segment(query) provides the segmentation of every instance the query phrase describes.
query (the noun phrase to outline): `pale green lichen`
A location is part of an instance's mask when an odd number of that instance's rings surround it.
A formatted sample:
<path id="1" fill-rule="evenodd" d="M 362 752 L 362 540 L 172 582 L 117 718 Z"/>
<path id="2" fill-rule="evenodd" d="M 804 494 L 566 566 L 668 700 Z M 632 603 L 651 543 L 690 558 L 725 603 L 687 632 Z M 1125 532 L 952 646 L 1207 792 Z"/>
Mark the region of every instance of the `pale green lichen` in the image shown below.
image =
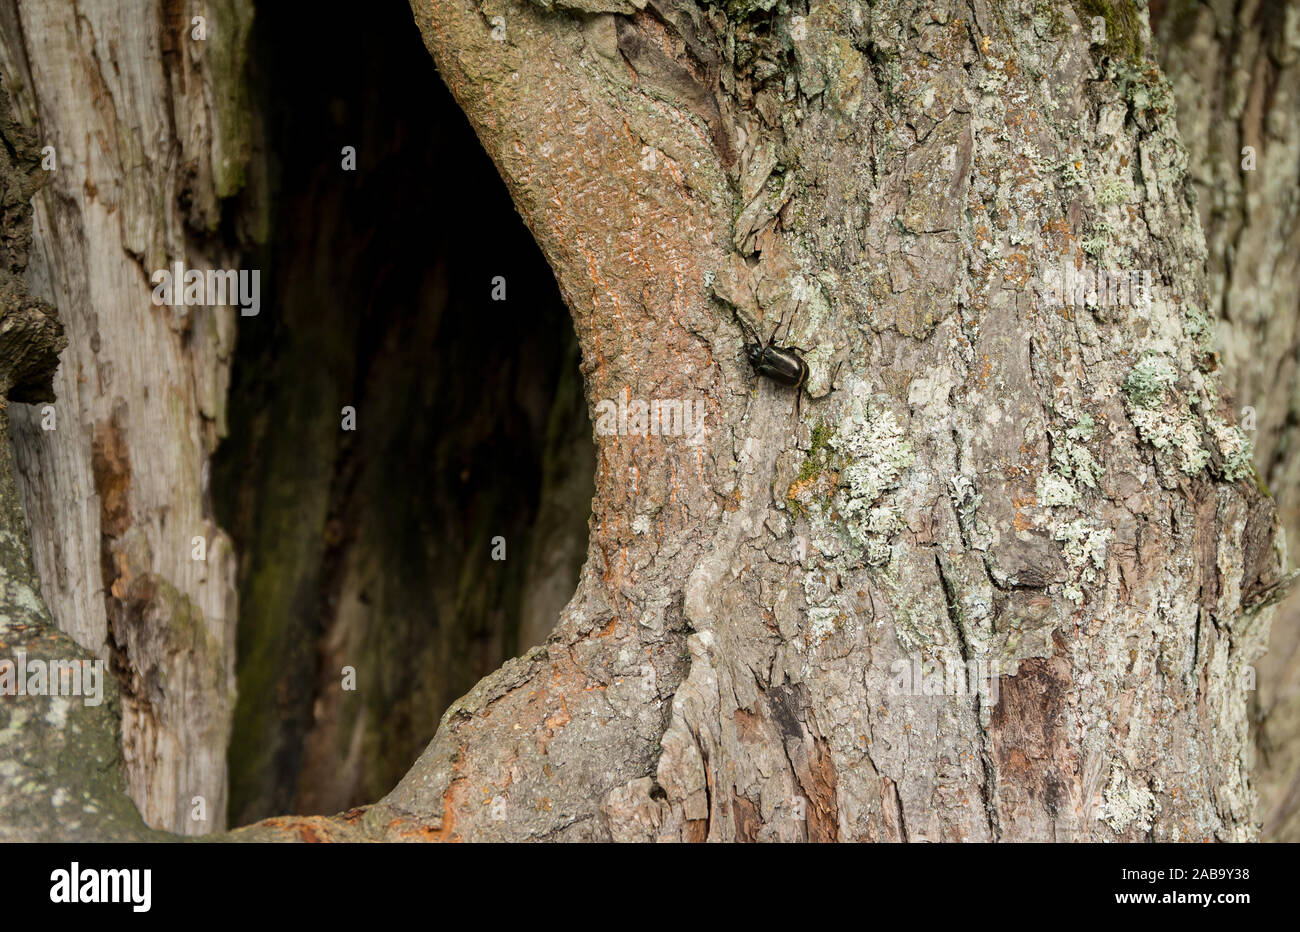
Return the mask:
<path id="1" fill-rule="evenodd" d="M 1183 458 L 1179 468 L 1188 476 L 1195 476 L 1203 470 L 1210 460 L 1210 453 L 1202 447 L 1200 431 L 1197 421 L 1189 415 L 1149 410 L 1136 409 L 1130 412 L 1130 416 L 1141 438 L 1152 445 L 1158 451 L 1164 453 L 1179 452 Z"/>
<path id="2" fill-rule="evenodd" d="M 1095 186 L 1095 192 L 1096 202 L 1101 205 L 1114 205 L 1132 202 L 1135 198 L 1132 186 L 1127 182 L 1113 176 L 1105 176 Z"/>
<path id="3" fill-rule="evenodd" d="M 1051 452 L 1049 469 L 1040 476 L 1037 486 L 1038 503 L 1045 507 L 1071 507 L 1079 505 L 1083 489 L 1096 489 L 1099 468 L 1092 455 L 1082 443 L 1092 437 L 1095 427 L 1092 417 L 1084 413 L 1061 434 L 1055 434 Z"/>
<path id="4" fill-rule="evenodd" d="M 864 394 L 855 397 L 853 407 L 835 429 L 819 422 L 813 429 L 809 451 L 786 495 L 786 504 L 796 516 L 806 515 L 816 532 L 830 530 L 850 548 L 846 556 L 851 564 L 864 560 L 872 567 L 888 564 L 891 553 L 890 541 L 904 528 L 897 509 L 881 501 L 887 492 L 898 487 L 902 472 L 912 465 L 914 455 L 895 416 L 887 407 L 874 405 Z"/>
<path id="5" fill-rule="evenodd" d="M 808 638 L 814 645 L 822 642 L 834 633 L 842 613 L 838 607 L 832 606 L 820 606 L 810 605 L 808 612 L 809 622 Z"/>
<path id="6" fill-rule="evenodd" d="M 1095 233 L 1082 241 L 1081 246 L 1086 254 L 1095 258 L 1100 257 L 1104 252 L 1108 239 L 1106 235 L 1099 233 Z"/>
<path id="7" fill-rule="evenodd" d="M 987 550 L 991 543 L 994 535 L 988 523 L 979 516 L 979 509 L 983 502 L 983 497 L 978 491 L 972 477 L 960 474 L 950 480 L 949 494 L 964 535 L 976 549 Z"/>
<path id="8" fill-rule="evenodd" d="M 1105 568 L 1107 546 L 1111 538 L 1111 529 L 1093 526 L 1085 519 L 1081 518 L 1070 522 L 1057 525 L 1053 530 L 1053 538 L 1060 542 L 1070 571 L 1070 578 L 1063 590 L 1066 597 L 1077 604 L 1081 604 L 1083 599 L 1082 584 L 1096 582 L 1099 572 Z"/>
<path id="9" fill-rule="evenodd" d="M 1122 94 L 1128 101 L 1135 114 L 1153 116 L 1158 119 L 1171 115 L 1176 104 L 1172 86 L 1159 69 L 1145 63 L 1121 62 L 1112 62 L 1108 69 L 1108 77 L 1117 84 Z"/>
<path id="10" fill-rule="evenodd" d="M 1217 393 L 1213 381 L 1206 383 L 1206 395 L 1186 398 L 1174 389 L 1178 381 L 1178 371 L 1169 360 L 1149 354 L 1134 367 L 1123 385 L 1130 417 L 1141 438 L 1163 453 L 1179 452 L 1183 458 L 1180 467 L 1188 476 L 1197 475 L 1211 463 L 1212 453 L 1203 444 L 1206 423 L 1221 456 L 1220 474 L 1226 481 L 1236 481 L 1254 474 L 1253 451 L 1251 441 L 1240 428 L 1212 415 L 1203 422 L 1191 410 L 1209 411 L 1216 401 Z"/>
<path id="11" fill-rule="evenodd" d="M 1077 505 L 1079 501 L 1079 494 L 1069 480 L 1051 471 L 1042 474 L 1039 479 L 1036 492 L 1039 504 L 1045 507 L 1072 507 Z"/>
<path id="12" fill-rule="evenodd" d="M 897 509 L 889 507 L 872 508 L 868 514 L 865 527 L 867 542 L 866 560 L 869 565 L 880 566 L 887 565 L 893 552 L 889 541 L 903 529 L 904 525 Z"/>
<path id="13" fill-rule="evenodd" d="M 1210 423 L 1215 439 L 1223 459 L 1222 474 L 1227 481 L 1234 482 L 1252 475 L 1254 471 L 1253 460 L 1253 443 L 1239 427 L 1217 418 L 1211 418 Z"/>
<path id="14" fill-rule="evenodd" d="M 1120 765 L 1116 764 L 1112 767 L 1110 779 L 1103 795 L 1102 803 L 1098 811 L 1098 817 L 1118 833 L 1135 823 L 1142 832 L 1150 832 L 1153 817 L 1158 807 L 1153 793 L 1146 787 L 1133 782 Z"/>
<path id="15" fill-rule="evenodd" d="M 1188 305 L 1185 311 L 1185 332 L 1194 340 L 1201 351 L 1207 353 L 1214 349 L 1214 335 L 1213 326 L 1209 316 L 1206 311 L 1197 305 Z"/>
<path id="16" fill-rule="evenodd" d="M 1091 232 L 1081 243 L 1083 249 L 1085 253 L 1095 258 L 1100 257 L 1103 253 L 1107 245 L 1111 242 L 1114 232 L 1111 224 L 1105 221 L 1101 221 L 1092 225 Z"/>
<path id="17" fill-rule="evenodd" d="M 751 18 L 771 11 L 777 4 L 777 0 L 725 0 L 725 2 L 715 5 L 723 7 L 727 19 L 734 23 L 742 23 Z"/>
<path id="18" fill-rule="evenodd" d="M 1095 430 L 1095 423 L 1093 418 L 1085 412 L 1079 415 L 1074 424 L 1066 430 L 1066 436 L 1072 440 L 1085 442 L 1091 440 Z"/>
<path id="19" fill-rule="evenodd" d="M 1084 161 L 1081 155 L 1073 155 L 1058 166 L 1061 170 L 1062 186 L 1067 187 L 1082 187 L 1088 182 L 1088 175 L 1084 167 Z"/>
<path id="20" fill-rule="evenodd" d="M 804 644 L 812 650 L 851 622 L 855 613 L 840 602 L 839 581 L 854 566 L 886 567 L 892 558 L 893 541 L 904 529 L 900 508 L 886 500 L 888 493 L 899 487 L 903 471 L 913 464 L 913 453 L 895 416 L 887 407 L 871 403 L 868 385 L 857 385 L 850 412 L 834 428 L 819 422 L 812 431 L 810 449 L 786 497 L 789 508 L 810 523 L 809 551 L 802 583 L 808 613 Z"/>
<path id="21" fill-rule="evenodd" d="M 1084 491 L 1097 488 L 1100 468 L 1083 443 L 1091 439 L 1095 432 L 1095 423 L 1090 415 L 1081 412 L 1066 430 L 1053 434 L 1050 468 L 1040 476 L 1037 488 L 1038 503 L 1044 507 L 1079 507 Z M 1078 605 L 1083 601 L 1083 585 L 1095 582 L 1105 566 L 1106 550 L 1111 534 L 1108 529 L 1093 526 L 1088 519 L 1078 518 L 1070 521 L 1055 519 L 1049 525 L 1053 538 L 1060 543 L 1069 571 L 1068 578 L 1062 590 L 1066 597 Z"/>
<path id="22" fill-rule="evenodd" d="M 1166 359 L 1153 355 L 1147 355 L 1130 372 L 1123 385 L 1123 389 L 1132 405 L 1142 409 L 1151 409 L 1163 401 L 1166 391 L 1177 383 L 1178 375 L 1176 367 Z"/>
<path id="23" fill-rule="evenodd" d="M 1053 467 L 1064 477 L 1090 489 L 1095 489 L 1097 485 L 1096 479 L 1098 467 L 1090 452 L 1086 448 L 1070 439 L 1054 447 L 1052 454 Z"/>
<path id="24" fill-rule="evenodd" d="M 880 556 L 881 533 L 887 527 L 876 507 L 884 493 L 897 487 L 902 472 L 911 466 L 914 460 L 910 444 L 904 438 L 904 432 L 890 410 L 864 402 L 844 419 L 829 443 L 834 450 L 845 458 L 846 463 L 839 475 L 839 487 L 833 499 L 852 543 L 859 549 L 870 549 L 875 542 L 874 555 Z"/>
<path id="25" fill-rule="evenodd" d="M 1211 455 L 1201 444 L 1201 423 L 1191 412 L 1189 403 L 1181 394 L 1173 390 L 1178 381 L 1178 369 L 1167 359 L 1150 353 L 1135 366 L 1123 384 L 1129 416 L 1140 437 L 1161 453 L 1181 455 L 1180 469 L 1187 475 L 1194 476 L 1200 473 L 1210 461 Z"/>
<path id="26" fill-rule="evenodd" d="M 999 94 L 1007 82 L 1007 78 L 1002 72 L 995 69 L 995 67 L 991 67 L 984 75 L 981 79 L 978 84 L 979 89 L 987 94 Z M 991 60 L 990 65 L 996 65 L 995 61 Z"/>

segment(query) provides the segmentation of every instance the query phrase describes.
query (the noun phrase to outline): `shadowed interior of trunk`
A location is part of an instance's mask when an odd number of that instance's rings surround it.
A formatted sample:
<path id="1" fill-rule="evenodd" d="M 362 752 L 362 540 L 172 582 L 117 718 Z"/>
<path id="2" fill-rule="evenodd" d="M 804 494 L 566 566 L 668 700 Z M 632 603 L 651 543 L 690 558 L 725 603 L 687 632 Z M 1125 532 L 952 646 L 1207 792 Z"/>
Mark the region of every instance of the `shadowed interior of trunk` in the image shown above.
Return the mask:
<path id="1" fill-rule="evenodd" d="M 214 461 L 213 490 L 217 513 L 239 551 L 238 697 L 230 753 L 230 825 L 281 813 L 330 813 L 379 798 L 397 782 L 433 735 L 444 708 L 507 658 L 542 640 L 573 590 L 586 549 L 595 460 L 573 328 L 550 271 L 469 125 L 440 80 L 404 2 L 383 2 L 356 9 L 328 3 L 304 16 L 273 3 L 258 6 L 251 70 L 258 140 L 249 195 L 271 205 L 251 266 L 262 269 L 262 313 L 241 320 L 231 388 L 229 433 Z"/>

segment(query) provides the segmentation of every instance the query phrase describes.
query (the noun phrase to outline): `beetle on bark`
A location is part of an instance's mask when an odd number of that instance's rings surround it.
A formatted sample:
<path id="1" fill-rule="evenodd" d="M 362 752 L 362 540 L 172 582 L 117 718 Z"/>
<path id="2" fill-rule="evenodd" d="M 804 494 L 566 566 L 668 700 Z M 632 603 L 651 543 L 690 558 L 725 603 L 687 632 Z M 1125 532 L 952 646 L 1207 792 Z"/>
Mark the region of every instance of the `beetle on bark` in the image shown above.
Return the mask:
<path id="1" fill-rule="evenodd" d="M 762 337 L 745 320 L 739 311 L 733 305 L 732 309 L 749 342 L 745 343 L 745 350 L 749 363 L 756 373 L 779 383 L 796 389 L 796 417 L 800 414 L 802 393 L 809 377 L 809 367 L 800 354 L 807 351 L 800 347 L 776 345 L 776 337 L 781 327 L 780 321 L 766 344 L 760 342 Z"/>

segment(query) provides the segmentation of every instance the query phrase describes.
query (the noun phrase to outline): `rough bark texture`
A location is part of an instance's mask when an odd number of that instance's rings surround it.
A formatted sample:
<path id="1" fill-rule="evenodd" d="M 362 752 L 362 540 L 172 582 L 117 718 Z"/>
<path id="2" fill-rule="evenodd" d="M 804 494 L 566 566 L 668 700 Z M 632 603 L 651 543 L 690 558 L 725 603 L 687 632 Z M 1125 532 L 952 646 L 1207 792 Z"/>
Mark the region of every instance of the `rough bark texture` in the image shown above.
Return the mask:
<path id="1" fill-rule="evenodd" d="M 993 840 L 1248 840 L 1256 835 L 1244 671 L 1262 651 L 1282 566 L 1274 509 L 1251 474 L 1248 449 L 1216 387 L 1202 237 L 1173 119 L 1173 94 L 1153 64 L 1144 3 L 881 3 L 820 6 L 588 0 L 557 8 L 489 0 L 414 0 L 416 20 L 441 72 L 499 169 L 556 275 L 580 337 L 588 408 L 618 398 L 704 400 L 705 436 L 600 435 L 589 554 L 577 592 L 548 641 L 483 680 L 445 714 L 436 738 L 400 785 L 379 803 L 332 819 L 277 818 L 234 834 L 240 839 Z M 1153 272 L 1150 305 L 1050 308 L 1035 285 L 1061 264 Z M 812 368 L 809 400 L 753 375 L 745 361 L 736 311 L 768 333 L 782 319 Z M 895 661 L 981 661 L 999 672 L 997 699 L 899 690 Z M 1092 45 L 1094 15 L 1107 33 Z"/>
<path id="2" fill-rule="evenodd" d="M 238 312 L 232 308 L 155 306 L 150 275 L 178 261 L 193 269 L 240 267 L 219 233 L 223 200 L 241 188 L 247 152 L 246 105 L 238 96 L 251 5 L 245 1 L 90 3 L 11 0 L 0 4 L 0 70 L 21 88 L 14 101 L 25 124 L 40 127 L 39 147 L 52 146 L 56 165 L 36 205 L 36 247 L 26 276 L 34 293 L 62 308 L 69 341 L 55 380 L 54 430 L 38 406 L 13 408 L 14 455 L 44 594 L 61 630 L 110 665 L 121 686 L 126 785 L 150 825 L 191 835 L 224 826 L 228 740 L 234 687 L 235 563 L 228 539 L 212 520 L 207 478 L 209 457 L 224 429 L 229 360 Z M 207 39 L 193 39 L 191 16 L 206 15 Z M 191 819 L 193 797 L 205 798 L 207 821 Z M 194 537 L 206 539 L 206 561 L 193 559 Z"/>
<path id="3" fill-rule="evenodd" d="M 1300 549 L 1300 335 L 1300 217 L 1297 184 L 1300 173 L 1300 7 L 1282 0 L 1240 2 L 1179 0 L 1169 4 L 1158 19 L 1161 62 L 1171 79 L 1177 100 L 1179 130 L 1189 153 L 1192 179 L 1208 247 L 1210 303 L 1222 359 L 1224 393 L 1240 416 L 1254 420 L 1255 463 L 1276 498 L 1292 558 Z M 1259 661 L 1256 701 L 1263 838 L 1274 840 L 1300 841 L 1300 597 L 1292 596 L 1278 611 L 1267 654 Z"/>
<path id="4" fill-rule="evenodd" d="M 1261 652 L 1280 562 L 1272 507 L 1255 485 L 1243 441 L 1215 388 L 1202 240 L 1173 123 L 1173 95 L 1152 63 L 1144 8 L 1125 4 L 849 4 L 805 10 L 593 2 L 578 10 L 442 2 L 414 4 L 427 43 L 555 268 L 582 342 L 589 405 L 608 398 L 705 398 L 708 438 L 601 437 L 591 548 L 580 589 L 550 641 L 483 681 L 445 716 L 438 737 L 398 789 L 373 810 L 329 824 L 334 831 L 472 839 L 1246 839 L 1255 836 L 1244 670 Z M 1062 262 L 1154 272 L 1154 298 L 1148 307 L 1045 308 L 1033 284 Z M 796 422 L 791 392 L 755 379 L 745 365 L 732 306 L 763 322 L 791 319 L 789 342 L 808 348 L 814 398 Z M 915 655 L 1000 665 L 1000 701 L 896 694 L 891 663 Z M 1088 45 L 1095 13 L 1108 25 L 1103 43 Z"/>

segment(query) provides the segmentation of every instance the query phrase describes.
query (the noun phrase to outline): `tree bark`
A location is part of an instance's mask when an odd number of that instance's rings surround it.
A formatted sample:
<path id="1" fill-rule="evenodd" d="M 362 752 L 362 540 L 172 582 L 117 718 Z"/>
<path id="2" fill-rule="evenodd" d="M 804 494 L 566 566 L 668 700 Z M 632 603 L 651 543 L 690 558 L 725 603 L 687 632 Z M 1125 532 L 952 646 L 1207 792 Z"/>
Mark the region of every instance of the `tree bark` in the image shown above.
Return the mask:
<path id="1" fill-rule="evenodd" d="M 589 552 L 578 589 L 548 641 L 487 677 L 447 712 L 432 744 L 391 795 L 332 819 L 274 819 L 234 834 L 235 838 L 484 840 L 1247 840 L 1256 836 L 1244 672 L 1262 650 L 1283 571 L 1276 517 L 1214 375 L 1203 239 L 1173 118 L 1172 92 L 1154 65 L 1144 4 L 853 3 L 795 10 L 761 1 L 708 8 L 681 1 L 580 0 L 560 5 L 414 0 L 415 17 L 442 75 L 469 117 L 556 274 L 581 344 L 587 403 L 600 433 Z M 1152 272 L 1151 302 L 1051 307 L 1038 286 L 1061 265 Z M 601 431 L 602 401 L 704 401 L 704 437 Z M 807 351 L 810 399 L 755 375 L 746 362 L 737 313 Z M 934 662 L 994 671 L 996 696 L 901 688 L 899 671 Z"/>
<path id="2" fill-rule="evenodd" d="M 187 269 L 239 268 L 220 231 L 222 202 L 240 190 L 249 153 L 242 67 L 251 3 L 233 0 L 213 4 L 208 38 L 194 39 L 200 5 L 181 2 L 116 4 L 0 2 L 0 67 L 19 87 L 15 104 L 25 124 L 40 127 L 40 147 L 52 147 L 51 178 L 35 205 L 36 247 L 26 276 L 33 292 L 62 309 L 69 342 L 55 380 L 54 430 L 41 407 L 13 408 L 14 455 L 43 593 L 60 628 L 111 667 L 122 688 L 123 749 L 128 790 L 149 825 L 187 834 L 207 833 L 225 825 L 226 755 L 234 690 L 235 562 L 229 540 L 213 521 L 208 486 L 209 458 L 224 430 L 228 375 L 237 311 L 229 307 L 169 307 L 150 304 L 153 272 L 181 261 Z M 204 538 L 205 560 L 195 560 L 195 537 Z"/>
<path id="3" fill-rule="evenodd" d="M 1300 356 L 1300 301 L 1294 287 L 1300 276 L 1300 223 L 1295 208 L 1296 177 L 1300 176 L 1300 9 L 1291 3 L 1175 0 L 1160 15 L 1158 35 L 1162 67 L 1170 74 L 1176 98 L 1180 133 L 1188 149 L 1192 179 L 1208 247 L 1209 285 L 1225 393 L 1246 425 L 1254 427 L 1255 462 L 1276 499 L 1292 557 L 1300 546 L 1300 384 L 1296 367 Z M 1258 688 L 1251 711 L 1257 726 L 1263 838 L 1279 841 L 1300 841 L 1300 599 L 1293 595 L 1278 610 L 1267 653 L 1258 664 Z"/>
<path id="4" fill-rule="evenodd" d="M 414 4 L 425 39 L 557 271 L 583 346 L 589 406 L 607 398 L 705 397 L 712 426 L 702 447 L 674 438 L 601 437 L 592 545 L 582 584 L 551 641 L 483 682 L 445 716 L 437 739 L 383 807 L 401 814 L 389 834 L 423 830 L 447 838 L 1244 839 L 1254 837 L 1244 670 L 1261 651 L 1280 565 L 1272 507 L 1254 483 L 1211 370 L 1204 251 L 1172 119 L 1171 91 L 1150 62 L 1145 12 L 1134 5 L 1105 6 L 1106 41 L 1090 49 L 1092 4 L 1061 12 L 982 5 L 819 8 L 806 17 L 595 3 L 583 12 L 504 5 L 505 41 L 494 41 L 486 16 L 456 1 Z M 1084 262 L 1084 247 L 1108 263 L 1154 271 L 1151 306 L 1048 311 L 1029 285 L 1062 259 Z M 791 395 L 747 371 L 728 303 L 772 324 L 792 314 L 791 342 L 810 348 L 813 401 L 794 422 Z M 996 663 L 1003 673 L 997 705 L 890 692 L 891 662 L 915 655 Z"/>

